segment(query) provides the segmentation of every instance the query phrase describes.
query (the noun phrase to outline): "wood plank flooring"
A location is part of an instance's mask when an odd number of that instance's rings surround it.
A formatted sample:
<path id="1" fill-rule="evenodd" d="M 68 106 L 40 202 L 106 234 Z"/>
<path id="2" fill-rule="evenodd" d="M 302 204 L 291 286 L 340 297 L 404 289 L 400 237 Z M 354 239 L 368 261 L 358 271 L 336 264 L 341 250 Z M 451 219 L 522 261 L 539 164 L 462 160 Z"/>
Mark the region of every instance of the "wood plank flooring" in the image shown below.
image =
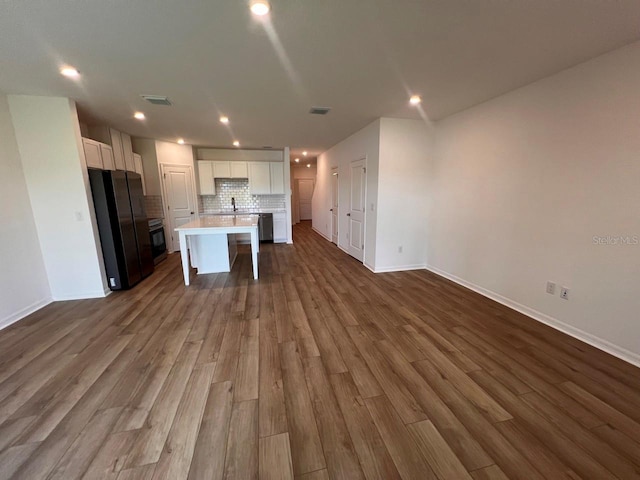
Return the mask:
<path id="1" fill-rule="evenodd" d="M 131 291 L 115 293 L 104 299 L 54 303 L 0 332 L 0 479 L 270 479 L 577 479 L 640 478 L 640 370 L 426 271 L 374 274 L 302 224 L 294 228 L 295 245 L 262 245 L 259 281 L 252 280 L 249 250 L 242 248 L 232 273 L 195 276 L 190 287 L 183 286 L 179 255 L 171 255 L 149 278 Z"/>

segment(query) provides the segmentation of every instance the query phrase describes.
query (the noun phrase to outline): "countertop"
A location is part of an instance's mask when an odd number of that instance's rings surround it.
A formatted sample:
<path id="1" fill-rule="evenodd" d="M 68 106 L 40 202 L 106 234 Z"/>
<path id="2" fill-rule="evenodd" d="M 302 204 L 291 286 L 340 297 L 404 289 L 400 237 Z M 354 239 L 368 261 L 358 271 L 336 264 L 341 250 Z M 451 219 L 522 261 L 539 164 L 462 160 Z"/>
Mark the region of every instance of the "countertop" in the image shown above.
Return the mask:
<path id="1" fill-rule="evenodd" d="M 175 229 L 177 231 L 185 230 L 208 229 L 214 229 L 218 228 L 222 229 L 238 227 L 242 228 L 247 227 L 257 227 L 259 219 L 258 215 L 242 214 L 229 214 L 217 215 L 213 214 L 200 217 L 200 218 L 183 225 Z"/>

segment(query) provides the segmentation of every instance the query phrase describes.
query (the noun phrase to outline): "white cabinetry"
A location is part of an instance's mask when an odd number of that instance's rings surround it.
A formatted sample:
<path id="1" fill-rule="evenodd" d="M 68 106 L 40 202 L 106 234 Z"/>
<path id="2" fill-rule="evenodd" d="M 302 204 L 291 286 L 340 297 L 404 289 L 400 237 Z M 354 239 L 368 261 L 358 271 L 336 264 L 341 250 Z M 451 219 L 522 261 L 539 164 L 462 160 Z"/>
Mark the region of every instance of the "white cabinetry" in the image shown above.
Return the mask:
<path id="1" fill-rule="evenodd" d="M 113 151 L 111 146 L 88 138 L 82 138 L 83 146 L 86 162 L 88 168 L 95 168 L 107 170 L 115 170 Z"/>
<path id="2" fill-rule="evenodd" d="M 133 161 L 135 168 L 135 173 L 138 173 L 141 177 L 142 187 L 143 191 L 143 195 L 146 195 L 146 187 L 144 174 L 143 167 L 142 157 L 138 154 L 134 153 L 132 153 Z"/>
<path id="3" fill-rule="evenodd" d="M 230 162 L 230 168 L 231 178 L 248 178 L 248 167 L 247 162 Z"/>
<path id="4" fill-rule="evenodd" d="M 219 162 L 203 161 L 197 161 L 198 171 L 199 185 L 200 191 L 200 195 L 215 195 L 216 193 L 215 189 L 214 174 L 215 165 L 214 164 Z"/>
<path id="5" fill-rule="evenodd" d="M 270 176 L 271 194 L 284 194 L 284 166 L 283 162 L 270 162 Z"/>
<path id="6" fill-rule="evenodd" d="M 125 133 L 121 133 L 122 146 L 125 168 L 127 171 L 136 172 L 136 167 L 134 161 L 132 147 L 131 136 Z"/>
<path id="7" fill-rule="evenodd" d="M 271 194 L 270 166 L 270 162 L 248 162 L 249 186 L 250 193 L 254 195 L 267 194 Z"/>
<path id="8" fill-rule="evenodd" d="M 96 141 L 86 138 L 82 138 L 83 146 L 87 167 L 94 168 L 102 169 L 103 167 L 102 157 L 100 149 L 100 143 Z"/>
<path id="9" fill-rule="evenodd" d="M 284 166 L 282 162 L 248 162 L 248 173 L 250 193 L 254 195 L 267 194 L 284 194 Z"/>
<path id="10" fill-rule="evenodd" d="M 126 170 L 126 166 L 124 158 L 123 148 L 122 141 L 122 136 L 120 132 L 112 128 L 109 129 L 111 144 L 113 151 L 115 166 L 116 170 Z"/>
<path id="11" fill-rule="evenodd" d="M 200 163 L 209 163 L 213 165 L 213 178 L 231 178 L 230 162 L 226 161 L 222 161 L 204 162 L 201 161 Z"/>
<path id="12" fill-rule="evenodd" d="M 248 178 L 248 171 L 247 162 L 237 161 L 213 161 L 213 174 L 214 178 Z"/>
<path id="13" fill-rule="evenodd" d="M 115 170 L 114 156 L 112 147 L 104 143 L 100 143 L 100 148 L 103 166 L 102 168 L 105 170 Z"/>
<path id="14" fill-rule="evenodd" d="M 287 241 L 287 235 L 286 212 L 277 212 L 273 214 L 273 239 L 275 243 L 282 243 Z"/>

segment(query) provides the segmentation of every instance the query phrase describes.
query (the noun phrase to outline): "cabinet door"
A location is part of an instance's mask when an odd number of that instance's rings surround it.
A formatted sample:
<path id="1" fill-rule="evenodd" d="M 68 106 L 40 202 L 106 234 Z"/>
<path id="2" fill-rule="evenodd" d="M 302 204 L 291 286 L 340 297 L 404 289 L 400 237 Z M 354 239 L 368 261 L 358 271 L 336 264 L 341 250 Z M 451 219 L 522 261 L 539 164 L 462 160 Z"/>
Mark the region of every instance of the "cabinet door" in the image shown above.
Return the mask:
<path id="1" fill-rule="evenodd" d="M 115 165 L 113 151 L 112 147 L 106 144 L 100 143 L 100 147 L 102 159 L 103 167 L 104 170 L 115 170 Z"/>
<path id="2" fill-rule="evenodd" d="M 254 195 L 267 194 L 271 194 L 270 170 L 270 166 L 269 162 L 248 162 L 249 186 L 250 193 Z"/>
<path id="3" fill-rule="evenodd" d="M 116 170 L 126 170 L 124 158 L 121 133 L 111 127 L 110 132 L 111 140 L 111 144 L 113 151 L 115 166 Z"/>
<path id="4" fill-rule="evenodd" d="M 230 168 L 231 178 L 248 178 L 248 169 L 247 162 L 229 162 Z"/>
<path id="5" fill-rule="evenodd" d="M 210 162 L 213 166 L 213 178 L 231 178 L 230 162 L 226 161 L 214 161 Z"/>
<path id="6" fill-rule="evenodd" d="M 90 139 L 82 138 L 83 145 L 86 162 L 87 167 L 102 169 L 103 165 L 100 149 L 100 143 Z"/>
<path id="7" fill-rule="evenodd" d="M 215 195 L 214 166 L 213 164 L 217 162 L 203 161 L 198 161 L 198 175 L 199 179 L 200 195 Z"/>
<path id="8" fill-rule="evenodd" d="M 287 236 L 286 213 L 273 213 L 273 230 L 274 242 L 279 243 L 286 242 Z"/>
<path id="9" fill-rule="evenodd" d="M 141 177 L 143 195 L 146 195 L 146 187 L 143 167 L 142 158 L 139 154 L 137 154 L 133 153 L 133 159 L 135 167 L 135 173 L 138 173 Z"/>
<path id="10" fill-rule="evenodd" d="M 284 194 L 284 166 L 283 162 L 270 162 L 270 176 L 271 194 Z"/>
<path id="11" fill-rule="evenodd" d="M 135 165 L 133 157 L 132 145 L 131 138 L 128 134 L 122 132 L 121 136 L 122 140 L 122 144 L 125 167 L 127 171 L 135 172 Z"/>

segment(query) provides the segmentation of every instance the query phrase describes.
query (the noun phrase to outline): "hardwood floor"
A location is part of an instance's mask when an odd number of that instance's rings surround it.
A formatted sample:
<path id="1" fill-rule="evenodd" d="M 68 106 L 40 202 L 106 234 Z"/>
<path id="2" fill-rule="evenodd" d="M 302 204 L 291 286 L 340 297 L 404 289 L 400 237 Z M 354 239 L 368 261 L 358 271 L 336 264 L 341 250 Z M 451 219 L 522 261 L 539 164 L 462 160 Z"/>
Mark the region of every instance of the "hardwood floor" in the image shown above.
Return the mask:
<path id="1" fill-rule="evenodd" d="M 251 280 L 250 252 L 243 249 L 231 274 L 194 275 L 192 286 L 184 288 L 178 255 L 171 255 L 152 276 L 131 291 L 115 293 L 104 299 L 54 303 L 0 332 L 0 478 L 26 479 L 306 479 L 571 479 L 640 478 L 640 370 L 426 271 L 381 274 L 375 275 L 303 224 L 294 228 L 295 245 L 262 245 L 259 281 Z"/>

